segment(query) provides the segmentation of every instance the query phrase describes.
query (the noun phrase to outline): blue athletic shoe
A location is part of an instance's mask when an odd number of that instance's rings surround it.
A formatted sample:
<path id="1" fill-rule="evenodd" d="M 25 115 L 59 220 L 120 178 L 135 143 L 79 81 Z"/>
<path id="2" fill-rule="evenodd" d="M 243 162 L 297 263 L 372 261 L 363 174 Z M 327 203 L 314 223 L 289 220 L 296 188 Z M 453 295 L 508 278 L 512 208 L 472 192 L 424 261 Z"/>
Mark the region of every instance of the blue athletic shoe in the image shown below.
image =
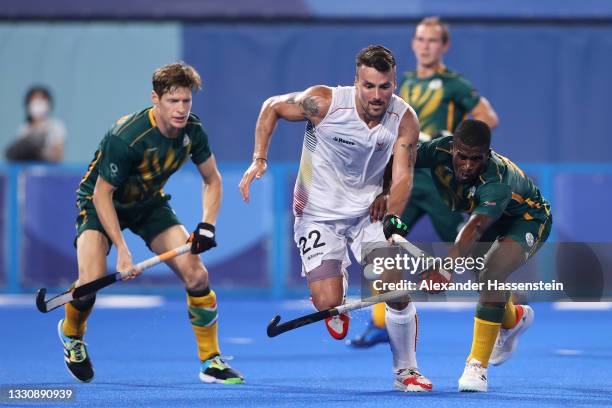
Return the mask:
<path id="1" fill-rule="evenodd" d="M 368 348 L 380 343 L 389 343 L 389 337 L 386 328 L 381 328 L 374 325 L 372 321 L 370 321 L 364 333 L 351 340 L 347 340 L 346 345 L 355 348 Z"/>

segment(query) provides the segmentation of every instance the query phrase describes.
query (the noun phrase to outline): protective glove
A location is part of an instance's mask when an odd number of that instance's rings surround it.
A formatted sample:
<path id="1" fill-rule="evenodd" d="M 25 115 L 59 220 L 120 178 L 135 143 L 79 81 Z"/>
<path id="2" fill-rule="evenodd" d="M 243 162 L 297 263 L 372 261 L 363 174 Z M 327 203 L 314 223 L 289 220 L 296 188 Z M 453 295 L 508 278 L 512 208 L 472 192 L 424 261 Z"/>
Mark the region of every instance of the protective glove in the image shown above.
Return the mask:
<path id="1" fill-rule="evenodd" d="M 408 228 L 406 224 L 402 222 L 402 221 L 398 216 L 391 214 L 387 214 L 383 219 L 383 231 L 386 239 L 389 239 L 393 234 L 397 234 L 404 237 L 408 234 Z"/>
<path id="2" fill-rule="evenodd" d="M 194 254 L 198 254 L 217 246 L 215 239 L 215 226 L 211 224 L 207 223 L 200 222 L 194 231 L 190 236 L 187 242 L 191 242 L 191 247 L 190 251 Z"/>

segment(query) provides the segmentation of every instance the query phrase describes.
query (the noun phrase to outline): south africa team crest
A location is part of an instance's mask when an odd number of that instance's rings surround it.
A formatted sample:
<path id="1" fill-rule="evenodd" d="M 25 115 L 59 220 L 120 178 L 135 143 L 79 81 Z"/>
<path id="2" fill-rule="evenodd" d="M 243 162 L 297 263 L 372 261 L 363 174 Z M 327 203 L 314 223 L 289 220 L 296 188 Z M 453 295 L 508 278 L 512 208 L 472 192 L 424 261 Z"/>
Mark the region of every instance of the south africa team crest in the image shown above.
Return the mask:
<path id="1" fill-rule="evenodd" d="M 433 79 L 428 85 L 428 88 L 432 90 L 436 90 L 441 88 L 443 84 L 441 79 L 435 78 L 437 79 Z"/>

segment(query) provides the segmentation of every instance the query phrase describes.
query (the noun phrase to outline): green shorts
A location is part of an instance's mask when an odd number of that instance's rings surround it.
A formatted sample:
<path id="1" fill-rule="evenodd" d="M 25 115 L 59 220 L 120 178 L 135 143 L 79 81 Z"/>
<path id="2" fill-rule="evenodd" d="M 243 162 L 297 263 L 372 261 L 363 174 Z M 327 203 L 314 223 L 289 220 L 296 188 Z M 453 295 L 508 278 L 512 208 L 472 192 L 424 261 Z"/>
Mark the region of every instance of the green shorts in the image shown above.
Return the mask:
<path id="1" fill-rule="evenodd" d="M 481 237 L 480 242 L 487 243 L 491 243 L 502 237 L 506 237 L 510 238 L 521 245 L 525 250 L 528 258 L 535 254 L 540 247 L 547 239 L 550 233 L 552 225 L 552 215 L 549 215 L 544 221 L 536 220 L 527 220 L 518 217 L 514 218 L 502 218 L 495 222 Z"/>
<path id="2" fill-rule="evenodd" d="M 164 201 L 143 209 L 118 211 L 117 213 L 120 225 L 122 230 L 127 228 L 135 234 L 141 237 L 148 246 L 155 237 L 165 230 L 172 226 L 181 224 L 174 211 L 168 203 Z M 90 200 L 82 200 L 76 203 L 80 211 L 77 217 L 76 224 L 77 234 L 74 242 L 75 248 L 78 237 L 86 230 L 95 230 L 100 232 L 106 236 L 110 245 L 112 245 L 110 238 L 104 229 L 97 215 L 93 202 Z"/>
<path id="3" fill-rule="evenodd" d="M 413 188 L 410 200 L 405 209 L 401 217 L 403 222 L 407 224 L 410 231 L 423 215 L 429 215 L 435 230 L 442 242 L 454 242 L 460 227 L 464 221 L 464 215 L 460 212 L 453 212 L 443 200 L 440 195 L 433 181 L 430 169 L 426 168 L 416 168 L 414 172 L 413 184 Z"/>

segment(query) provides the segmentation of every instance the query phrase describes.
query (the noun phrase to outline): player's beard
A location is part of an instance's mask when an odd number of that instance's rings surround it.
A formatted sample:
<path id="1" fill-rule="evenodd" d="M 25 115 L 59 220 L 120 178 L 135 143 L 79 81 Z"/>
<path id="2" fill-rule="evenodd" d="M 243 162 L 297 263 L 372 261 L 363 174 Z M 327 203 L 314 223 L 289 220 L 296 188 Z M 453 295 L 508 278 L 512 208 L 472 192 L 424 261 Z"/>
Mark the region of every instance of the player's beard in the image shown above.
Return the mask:
<path id="1" fill-rule="evenodd" d="M 381 120 L 384 115 L 386 111 L 386 107 L 385 107 L 384 103 L 383 103 L 379 105 L 375 105 L 369 102 L 367 106 L 364 110 L 367 118 L 375 120 Z M 373 112 L 370 108 L 370 107 L 374 107 L 372 106 L 380 106 L 381 110 L 377 113 Z"/>

